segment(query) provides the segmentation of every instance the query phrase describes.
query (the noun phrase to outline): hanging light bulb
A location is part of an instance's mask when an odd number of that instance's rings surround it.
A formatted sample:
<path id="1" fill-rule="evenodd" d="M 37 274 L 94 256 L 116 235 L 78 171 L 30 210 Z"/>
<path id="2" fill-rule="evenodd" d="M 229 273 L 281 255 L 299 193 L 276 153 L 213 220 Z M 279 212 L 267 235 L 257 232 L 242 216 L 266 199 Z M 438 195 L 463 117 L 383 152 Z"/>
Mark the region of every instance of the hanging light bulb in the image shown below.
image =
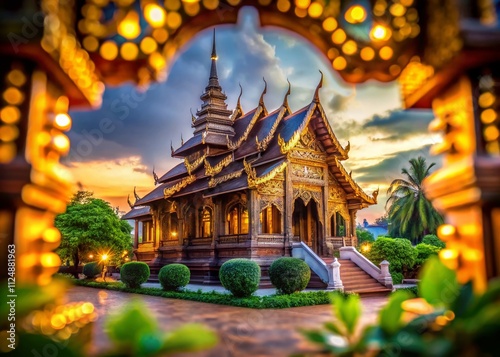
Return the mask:
<path id="1" fill-rule="evenodd" d="M 131 9 L 119 24 L 117 30 L 120 35 L 127 39 L 132 40 L 138 37 L 141 31 L 139 23 L 139 16 L 137 12 Z"/>

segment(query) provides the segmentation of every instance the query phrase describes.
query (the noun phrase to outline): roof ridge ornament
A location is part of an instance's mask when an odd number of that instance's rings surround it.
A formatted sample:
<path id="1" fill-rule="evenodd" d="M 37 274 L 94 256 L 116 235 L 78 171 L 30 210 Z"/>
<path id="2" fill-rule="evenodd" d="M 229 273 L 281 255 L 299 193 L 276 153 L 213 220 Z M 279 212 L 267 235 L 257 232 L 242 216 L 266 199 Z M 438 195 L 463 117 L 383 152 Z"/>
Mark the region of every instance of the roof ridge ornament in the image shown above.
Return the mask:
<path id="1" fill-rule="evenodd" d="M 174 154 L 175 150 L 174 151 L 172 140 L 171 141 L 170 147 L 171 149 L 171 155 L 173 158 Z"/>
<path id="2" fill-rule="evenodd" d="M 290 112 L 290 110 L 288 102 L 288 97 L 291 93 L 291 84 L 288 78 L 287 79 L 288 85 L 288 89 L 285 95 L 282 106 L 286 107 Z"/>
<path id="3" fill-rule="evenodd" d="M 240 91 L 237 101 L 236 107 L 232 117 L 233 122 L 239 117 L 243 115 L 243 110 L 241 106 L 241 99 L 243 91 L 241 84 L 242 83 L 239 83 Z"/>
<path id="4" fill-rule="evenodd" d="M 153 164 L 153 169 L 152 173 L 153 173 L 154 182 L 155 186 L 159 183 L 159 178 L 155 171 L 155 167 Z"/>
<path id="5" fill-rule="evenodd" d="M 313 101 L 317 103 L 319 103 L 320 99 L 319 98 L 319 89 L 322 88 L 323 84 L 323 72 L 320 70 L 319 70 L 321 77 L 319 82 L 316 88 L 314 95 Z"/>
<path id="6" fill-rule="evenodd" d="M 183 136 L 181 132 L 181 146 L 185 145 L 184 144 Z"/>
<path id="7" fill-rule="evenodd" d="M 191 107 L 190 109 L 192 124 L 194 124 L 196 120 L 196 118 L 193 114 L 192 109 Z"/>
<path id="8" fill-rule="evenodd" d="M 127 202 L 130 208 L 133 209 L 135 204 L 132 204 L 131 200 L 130 202 L 130 194 L 128 194 L 127 198 Z"/>
<path id="9" fill-rule="evenodd" d="M 267 112 L 264 102 L 264 96 L 267 92 L 267 83 L 264 77 L 263 76 L 263 80 L 265 84 L 265 85 L 260 97 L 259 102 L 259 106 L 260 106 Z"/>
<path id="10" fill-rule="evenodd" d="M 139 195 L 137 194 L 136 190 L 136 186 L 134 186 L 134 194 L 136 201 L 136 202 L 141 199 Z"/>

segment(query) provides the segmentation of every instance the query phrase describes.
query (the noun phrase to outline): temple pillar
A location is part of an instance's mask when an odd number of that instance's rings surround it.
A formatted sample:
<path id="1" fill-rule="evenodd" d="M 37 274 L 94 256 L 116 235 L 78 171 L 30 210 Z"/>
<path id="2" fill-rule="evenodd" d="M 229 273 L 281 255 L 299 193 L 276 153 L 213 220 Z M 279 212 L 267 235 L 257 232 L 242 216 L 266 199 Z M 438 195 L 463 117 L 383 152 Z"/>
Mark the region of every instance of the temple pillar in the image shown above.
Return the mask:
<path id="1" fill-rule="evenodd" d="M 214 202 L 214 208 L 213 217 L 214 221 L 213 232 L 213 236 L 214 242 L 219 236 L 224 234 L 224 230 L 225 220 L 222 203 L 220 199 L 215 199 Z"/>
<path id="2" fill-rule="evenodd" d="M 134 233 L 133 248 L 136 249 L 138 248 L 138 244 L 139 228 L 139 222 L 136 218 L 136 220 L 134 220 Z"/>
<path id="3" fill-rule="evenodd" d="M 258 238 L 260 225 L 260 206 L 259 197 L 258 193 L 256 189 L 250 189 L 249 192 L 248 206 L 249 212 L 249 218 L 250 222 L 249 227 L 249 233 L 251 240 L 256 242 Z"/>
<path id="4" fill-rule="evenodd" d="M 285 170 L 285 202 L 283 215 L 284 225 L 284 233 L 288 240 L 291 240 L 293 236 L 293 213 L 294 207 L 293 192 L 293 188 L 291 175 L 290 164 L 291 163 L 287 162 L 287 166 Z"/>

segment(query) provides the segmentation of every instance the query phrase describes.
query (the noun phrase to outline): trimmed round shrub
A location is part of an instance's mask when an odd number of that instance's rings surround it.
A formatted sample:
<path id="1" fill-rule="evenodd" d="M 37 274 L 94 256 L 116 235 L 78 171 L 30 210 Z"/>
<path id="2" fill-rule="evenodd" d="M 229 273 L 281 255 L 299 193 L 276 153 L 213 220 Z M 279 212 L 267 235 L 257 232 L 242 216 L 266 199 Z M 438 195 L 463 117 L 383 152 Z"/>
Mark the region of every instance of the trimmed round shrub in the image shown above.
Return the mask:
<path id="1" fill-rule="evenodd" d="M 129 288 L 139 288 L 142 283 L 146 282 L 150 275 L 150 271 L 149 267 L 146 263 L 142 262 L 129 262 L 124 264 L 121 268 L 120 273 L 120 278 L 123 283 Z"/>
<path id="2" fill-rule="evenodd" d="M 422 242 L 423 243 L 437 247 L 441 248 L 441 249 L 445 248 L 446 244 L 434 234 L 431 234 L 424 236 Z"/>
<path id="3" fill-rule="evenodd" d="M 423 243 L 421 243 L 415 246 L 415 250 L 417 251 L 416 264 L 421 265 L 432 255 L 437 255 L 441 248 L 440 248 L 436 246 Z"/>
<path id="4" fill-rule="evenodd" d="M 292 293 L 304 290 L 309 282 L 311 274 L 311 271 L 308 265 L 302 260 L 298 258 L 288 257 L 284 257 L 276 260 L 270 265 L 269 272 L 270 280 L 280 293 L 285 294 L 292 294 Z"/>
<path id="5" fill-rule="evenodd" d="M 372 244 L 370 251 L 365 254 L 377 267 L 383 260 L 387 260 L 390 264 L 390 271 L 401 272 L 406 268 L 407 269 L 414 267 L 416 261 L 417 253 L 409 240 L 404 238 L 379 238 Z"/>
<path id="6" fill-rule="evenodd" d="M 83 266 L 83 268 L 82 272 L 88 279 L 92 279 L 97 275 L 101 274 L 102 270 L 102 265 L 99 265 L 98 262 L 89 262 Z"/>
<path id="7" fill-rule="evenodd" d="M 261 271 L 258 264 L 248 259 L 239 258 L 237 259 L 232 259 L 224 263 L 221 267 L 219 273 L 219 278 L 223 286 L 228 290 L 236 297 L 247 297 L 252 295 L 258 288 L 261 275 Z"/>
<path id="8" fill-rule="evenodd" d="M 172 264 L 161 267 L 158 277 L 161 285 L 164 290 L 177 290 L 182 287 L 186 286 L 189 282 L 190 278 L 190 272 L 189 268 L 185 265 L 181 264 Z"/>

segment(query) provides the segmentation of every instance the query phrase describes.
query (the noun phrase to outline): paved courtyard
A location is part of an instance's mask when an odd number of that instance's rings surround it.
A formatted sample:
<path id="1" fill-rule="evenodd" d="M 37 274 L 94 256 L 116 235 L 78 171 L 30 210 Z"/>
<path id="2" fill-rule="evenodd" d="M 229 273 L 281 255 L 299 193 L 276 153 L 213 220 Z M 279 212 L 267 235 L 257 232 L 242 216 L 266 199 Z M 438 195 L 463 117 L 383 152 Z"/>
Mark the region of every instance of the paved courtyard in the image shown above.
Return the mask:
<path id="1" fill-rule="evenodd" d="M 105 350 L 109 345 L 109 341 L 103 331 L 103 317 L 110 312 L 120 308 L 133 297 L 141 299 L 158 319 L 162 328 L 167 330 L 188 322 L 197 322 L 205 324 L 216 330 L 220 337 L 219 345 L 212 350 L 188 355 L 197 357 L 204 356 L 218 357 L 235 356 L 288 356 L 296 352 L 306 353 L 315 351 L 315 347 L 306 342 L 297 331 L 298 328 L 319 328 L 323 323 L 332 319 L 330 305 L 323 305 L 285 309 L 274 309 L 258 310 L 243 308 L 140 295 L 82 287 L 74 287 L 67 292 L 68 301 L 91 301 L 95 306 L 100 317 L 95 324 L 93 335 L 93 349 L 91 353 Z M 363 323 L 375 321 L 377 313 L 387 301 L 387 297 L 368 297 L 362 299 L 364 308 Z"/>

